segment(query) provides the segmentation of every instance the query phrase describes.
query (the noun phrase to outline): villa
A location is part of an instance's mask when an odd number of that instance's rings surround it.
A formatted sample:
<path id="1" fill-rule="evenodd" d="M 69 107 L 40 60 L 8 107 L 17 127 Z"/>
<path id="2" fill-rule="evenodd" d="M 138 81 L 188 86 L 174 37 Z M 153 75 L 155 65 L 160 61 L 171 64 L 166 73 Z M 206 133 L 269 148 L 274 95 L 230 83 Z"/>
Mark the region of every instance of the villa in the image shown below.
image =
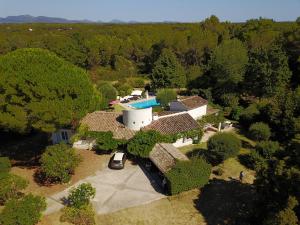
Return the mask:
<path id="1" fill-rule="evenodd" d="M 166 135 L 169 135 L 186 132 L 193 130 L 200 129 L 199 125 L 196 120 L 207 114 L 207 101 L 199 96 L 191 96 L 189 97 L 184 97 L 170 103 L 170 111 L 165 111 L 157 113 L 154 113 L 150 104 L 157 105 L 156 99 L 152 99 L 140 102 L 137 108 L 132 107 L 125 110 L 121 113 L 101 111 L 96 111 L 88 114 L 81 120 L 81 124 L 86 125 L 90 131 L 103 132 L 111 131 L 115 139 L 123 139 L 128 140 L 132 138 L 137 131 L 143 130 L 145 131 L 150 130 L 154 130 Z M 62 141 L 68 142 L 71 135 L 71 131 L 63 129 L 53 133 L 52 138 L 53 143 L 58 143 Z M 192 144 L 194 139 L 182 137 L 172 144 L 176 147 L 179 147 Z M 142 104 L 147 108 L 140 108 Z"/>

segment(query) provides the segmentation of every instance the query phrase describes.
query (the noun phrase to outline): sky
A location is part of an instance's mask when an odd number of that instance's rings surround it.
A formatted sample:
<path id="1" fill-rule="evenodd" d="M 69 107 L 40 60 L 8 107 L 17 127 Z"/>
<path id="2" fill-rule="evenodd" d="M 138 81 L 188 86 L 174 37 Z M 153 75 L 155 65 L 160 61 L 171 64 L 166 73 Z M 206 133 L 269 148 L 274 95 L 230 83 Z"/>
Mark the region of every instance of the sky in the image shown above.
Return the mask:
<path id="1" fill-rule="evenodd" d="M 126 21 L 153 22 L 171 21 L 184 22 L 195 22 L 200 21 L 212 15 L 218 16 L 222 21 L 241 22 L 249 19 L 258 17 L 271 18 L 277 21 L 293 21 L 300 16 L 300 0 L 0 0 L 0 17 L 20 15 L 28 14 L 34 16 L 45 16 L 58 17 L 70 19 L 86 19 L 96 21 L 100 20 L 106 22 L 115 19 Z"/>

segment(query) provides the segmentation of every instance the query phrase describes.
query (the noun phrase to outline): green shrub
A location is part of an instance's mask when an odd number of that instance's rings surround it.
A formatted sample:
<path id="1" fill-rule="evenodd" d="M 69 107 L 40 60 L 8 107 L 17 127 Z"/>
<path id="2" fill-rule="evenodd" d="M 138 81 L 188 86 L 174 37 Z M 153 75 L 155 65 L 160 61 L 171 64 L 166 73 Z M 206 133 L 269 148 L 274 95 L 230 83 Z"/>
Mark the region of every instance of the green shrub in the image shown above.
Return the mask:
<path id="1" fill-rule="evenodd" d="M 194 158 L 189 161 L 178 161 L 174 167 L 168 172 L 167 172 L 166 176 L 168 180 L 168 184 L 169 190 L 171 195 L 177 194 L 181 192 L 190 190 L 196 188 L 200 188 L 207 184 L 209 180 L 209 178 L 211 171 L 211 165 L 207 163 L 204 159 L 200 158 Z"/>
<path id="2" fill-rule="evenodd" d="M 80 208 L 89 204 L 90 200 L 91 199 L 95 197 L 96 192 L 95 188 L 92 187 L 90 183 L 82 183 L 76 188 L 71 189 L 69 193 L 68 199 L 71 207 Z"/>
<path id="3" fill-rule="evenodd" d="M 219 163 L 231 157 L 235 157 L 238 153 L 241 147 L 241 141 L 234 135 L 230 133 L 218 133 L 210 138 L 208 141 L 208 152 L 209 156 L 214 162 Z"/>
<path id="4" fill-rule="evenodd" d="M 42 155 L 40 162 L 41 162 L 41 169 L 45 176 L 53 181 L 63 182 L 64 183 L 69 181 L 71 177 L 71 174 L 73 174 L 75 169 L 79 164 L 81 160 L 80 156 L 76 154 L 74 149 L 70 148 L 65 144 L 56 144 L 58 145 L 48 146 L 46 150 Z"/>
<path id="5" fill-rule="evenodd" d="M 9 172 L 11 168 L 11 164 L 9 158 L 7 157 L 0 157 L 0 175 L 4 173 L 8 173 Z"/>
<path id="6" fill-rule="evenodd" d="M 0 203 L 6 202 L 9 199 L 18 197 L 19 192 L 24 189 L 28 186 L 28 182 L 23 178 L 19 176 L 11 174 L 7 174 L 7 175 L 0 178 Z"/>
<path id="7" fill-rule="evenodd" d="M 157 142 L 170 142 L 172 138 L 170 137 L 166 137 L 162 136 L 159 132 L 151 130 L 152 131 L 141 131 L 136 134 L 129 142 L 127 146 L 127 151 L 133 155 L 135 155 L 144 158 L 148 158 L 149 154 Z"/>
<path id="8" fill-rule="evenodd" d="M 63 209 L 61 219 L 60 217 L 61 222 L 68 222 L 77 225 L 95 225 L 95 213 L 91 205 L 87 205 L 85 206 L 80 208 L 70 207 L 66 207 Z"/>
<path id="9" fill-rule="evenodd" d="M 259 122 L 252 124 L 249 129 L 249 134 L 251 138 L 257 141 L 269 140 L 268 139 L 270 138 L 271 134 L 271 133 L 270 129 L 268 125 L 262 122 Z"/>
<path id="10" fill-rule="evenodd" d="M 136 78 L 132 78 L 128 79 L 129 86 L 130 84 L 132 87 L 139 88 L 144 88 L 145 84 L 145 82 L 143 78 L 141 77 L 134 77 Z"/>
<path id="11" fill-rule="evenodd" d="M 280 150 L 280 147 L 278 142 L 268 141 L 264 141 L 257 143 L 257 145 L 255 146 L 255 150 L 263 157 L 266 159 L 271 159 L 274 154 Z"/>
<path id="12" fill-rule="evenodd" d="M 46 209 L 46 205 L 45 198 L 43 197 L 38 196 L 34 196 L 30 194 L 19 200 L 15 199 L 10 200 L 6 203 L 4 208 L 0 215 L 0 224 L 3 225 L 33 225 L 37 224 L 43 214 L 40 213 Z"/>
<path id="13" fill-rule="evenodd" d="M 266 159 L 259 154 L 256 150 L 252 150 L 250 154 L 249 153 L 249 158 L 247 163 L 248 165 L 251 169 L 255 169 L 257 171 L 261 170 L 263 168 L 267 167 L 267 163 Z"/>
<path id="14" fill-rule="evenodd" d="M 86 137 L 95 139 L 96 141 L 96 147 L 95 145 L 96 150 L 102 150 L 107 151 L 116 150 L 121 142 L 113 138 L 113 134 L 111 131 L 107 132 L 97 132 L 89 131 L 86 133 Z"/>
<path id="15" fill-rule="evenodd" d="M 254 120 L 255 122 L 258 116 L 259 116 L 260 112 L 258 108 L 257 104 L 251 104 L 241 112 L 240 117 L 240 122 L 247 126 L 249 126 Z"/>
<path id="16" fill-rule="evenodd" d="M 117 97 L 117 92 L 116 88 L 109 83 L 105 83 L 101 84 L 98 88 L 98 89 L 104 99 L 109 103 L 111 101 L 116 99 Z"/>
<path id="17" fill-rule="evenodd" d="M 240 115 L 241 115 L 243 111 L 243 107 L 239 106 L 237 106 L 233 108 L 232 109 L 230 113 L 230 118 L 237 121 L 240 119 Z"/>
<path id="18" fill-rule="evenodd" d="M 162 107 L 167 107 L 171 101 L 173 101 L 177 99 L 177 94 L 175 90 L 173 89 L 161 89 L 157 92 L 157 96 L 156 97 L 159 102 L 160 103 Z"/>
<path id="19" fill-rule="evenodd" d="M 118 95 L 123 97 L 124 96 L 130 95 L 133 89 L 134 88 L 130 85 L 126 83 L 120 83 L 118 82 L 115 86 L 116 90 L 117 88 L 118 94 Z"/>

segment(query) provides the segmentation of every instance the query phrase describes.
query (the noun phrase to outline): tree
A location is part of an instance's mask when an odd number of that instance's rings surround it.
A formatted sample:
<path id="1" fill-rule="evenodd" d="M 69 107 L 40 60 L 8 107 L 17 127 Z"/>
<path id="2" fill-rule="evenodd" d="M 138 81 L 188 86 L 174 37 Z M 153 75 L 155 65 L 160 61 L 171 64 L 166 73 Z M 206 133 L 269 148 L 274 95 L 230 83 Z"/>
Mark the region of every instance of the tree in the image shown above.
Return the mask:
<path id="1" fill-rule="evenodd" d="M 279 143 L 278 142 L 268 141 L 264 141 L 257 143 L 255 147 L 255 151 L 257 151 L 260 155 L 266 159 L 271 159 L 273 155 L 279 151 L 280 149 Z"/>
<path id="2" fill-rule="evenodd" d="M 104 98 L 107 103 L 107 104 L 111 101 L 116 99 L 117 97 L 117 91 L 115 87 L 109 83 L 105 83 L 101 85 L 98 88 L 98 89 L 102 96 Z"/>
<path id="3" fill-rule="evenodd" d="M 297 17 L 296 22 L 299 26 L 300 24 L 300 17 Z"/>
<path id="4" fill-rule="evenodd" d="M 161 105 L 161 106 L 166 107 L 170 105 L 168 104 L 172 101 L 173 101 L 177 99 L 177 94 L 175 90 L 173 89 L 160 89 L 157 93 L 156 99 L 158 100 Z"/>
<path id="5" fill-rule="evenodd" d="M 11 174 L 7 174 L 5 175 L 0 177 L 0 202 L 5 202 L 10 199 L 18 197 L 21 190 L 24 190 L 28 185 L 28 181 L 27 181 L 23 178 L 17 175 Z"/>
<path id="6" fill-rule="evenodd" d="M 268 139 L 270 138 L 271 134 L 271 133 L 270 129 L 268 125 L 262 122 L 259 122 L 252 124 L 249 129 L 249 133 L 252 138 L 257 141 L 269 140 Z"/>
<path id="7" fill-rule="evenodd" d="M 287 86 L 292 74 L 289 68 L 288 62 L 288 58 L 281 48 L 274 44 L 271 48 L 267 49 L 261 49 L 253 50 L 250 54 L 249 59 L 249 63 L 247 71 L 246 80 L 246 85 L 250 94 L 260 97 L 270 97 L 276 94 L 282 94 Z"/>
<path id="8" fill-rule="evenodd" d="M 166 174 L 168 181 L 169 190 L 172 195 L 195 188 L 201 188 L 208 183 L 211 170 L 211 165 L 207 163 L 204 159 L 200 158 L 194 158 L 189 161 L 178 161 L 174 167 L 169 171 Z"/>
<path id="9" fill-rule="evenodd" d="M 68 199 L 69 203 L 69 206 L 63 209 L 61 218 L 59 219 L 63 222 L 70 222 L 76 225 L 95 225 L 95 213 L 91 204 L 90 205 L 90 200 L 95 197 L 96 192 L 95 188 L 92 187 L 90 183 L 82 183 L 76 188 L 72 188 L 69 193 Z"/>
<path id="10" fill-rule="evenodd" d="M 243 81 L 247 63 L 248 63 L 248 59 L 247 50 L 244 46 L 242 42 L 236 39 L 231 40 L 227 40 L 221 43 L 215 50 L 212 55 L 210 63 L 211 69 L 211 74 L 215 83 L 215 87 L 222 90 L 220 94 L 230 91 L 235 88 L 236 85 L 242 81 Z"/>
<path id="11" fill-rule="evenodd" d="M 2 100 L 0 103 L 0 128 L 22 133 L 28 132 L 32 129 L 41 130 L 47 132 L 51 132 L 59 127 L 67 125 L 82 118 L 86 113 L 97 108 L 99 100 L 87 76 L 86 72 L 70 64 L 59 58 L 54 54 L 42 49 L 20 49 L 0 57 L 0 97 Z"/>
<path id="12" fill-rule="evenodd" d="M 182 67 L 180 63 L 177 59 L 175 55 L 171 50 L 165 49 L 164 49 L 161 54 L 157 61 L 155 62 L 154 67 L 151 74 L 152 85 L 156 88 L 167 88 L 184 87 L 186 83 L 186 78 L 183 67 Z"/>
<path id="13" fill-rule="evenodd" d="M 96 191 L 92 186 L 90 183 L 82 183 L 76 188 L 71 189 L 69 193 L 68 199 L 71 207 L 80 208 L 89 204 L 91 199 L 95 197 Z"/>
<path id="14" fill-rule="evenodd" d="M 46 204 L 45 199 L 44 197 L 34 196 L 30 194 L 19 200 L 15 199 L 10 200 L 6 203 L 4 208 L 0 215 L 0 223 L 3 225 L 33 225 L 37 224 L 43 214 L 40 213 L 46 209 Z"/>
<path id="15" fill-rule="evenodd" d="M 134 88 L 130 85 L 126 83 L 122 83 L 118 82 L 115 86 L 115 87 L 117 90 L 119 95 L 123 97 L 131 94 L 131 93 L 133 89 Z"/>
<path id="16" fill-rule="evenodd" d="M 79 164 L 81 160 L 81 158 L 76 154 L 74 149 L 70 148 L 65 144 L 56 144 L 58 145 L 49 146 L 47 147 L 45 152 L 42 154 L 40 162 L 41 162 L 41 170 L 45 175 L 48 178 L 52 181 L 56 181 L 60 182 L 65 183 L 69 181 L 71 177 L 71 174 L 73 174 L 75 169 Z"/>
<path id="17" fill-rule="evenodd" d="M 296 198 L 294 197 L 289 197 L 288 202 L 286 208 L 285 208 L 277 213 L 277 214 L 270 216 L 271 217 L 262 224 L 265 225 L 298 225 L 298 221 L 299 222 L 296 214 L 294 210 L 293 210 L 297 205 L 298 207 L 298 202 Z"/>
<path id="18" fill-rule="evenodd" d="M 241 142 L 234 134 L 228 133 L 218 133 L 210 138 L 207 145 L 209 157 L 210 157 L 217 163 L 223 162 L 225 160 L 231 157 L 233 157 L 237 155 L 241 147 Z"/>

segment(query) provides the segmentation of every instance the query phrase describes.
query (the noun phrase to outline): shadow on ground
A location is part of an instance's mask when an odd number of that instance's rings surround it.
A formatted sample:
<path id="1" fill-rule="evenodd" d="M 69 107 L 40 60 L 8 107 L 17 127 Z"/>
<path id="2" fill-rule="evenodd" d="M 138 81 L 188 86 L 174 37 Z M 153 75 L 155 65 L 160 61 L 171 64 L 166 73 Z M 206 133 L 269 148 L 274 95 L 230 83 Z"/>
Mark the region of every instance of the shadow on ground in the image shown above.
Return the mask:
<path id="1" fill-rule="evenodd" d="M 30 168 L 34 168 L 39 165 L 39 160 L 40 156 L 43 152 L 48 144 L 48 138 L 47 134 L 41 133 L 31 133 L 27 135 L 20 135 L 8 133 L 0 133 L 0 139 L 1 143 L 3 143 L 0 147 L 0 156 L 9 157 L 13 165 L 14 166 Z"/>
<path id="2" fill-rule="evenodd" d="M 217 179 L 212 179 L 209 184 L 204 187 L 199 195 L 198 199 L 194 200 L 194 205 L 204 217 L 208 225 L 245 225 L 252 224 L 251 219 L 253 215 L 254 206 L 256 199 L 256 194 L 255 190 L 252 185 L 242 183 L 236 180 L 225 181 Z"/>

